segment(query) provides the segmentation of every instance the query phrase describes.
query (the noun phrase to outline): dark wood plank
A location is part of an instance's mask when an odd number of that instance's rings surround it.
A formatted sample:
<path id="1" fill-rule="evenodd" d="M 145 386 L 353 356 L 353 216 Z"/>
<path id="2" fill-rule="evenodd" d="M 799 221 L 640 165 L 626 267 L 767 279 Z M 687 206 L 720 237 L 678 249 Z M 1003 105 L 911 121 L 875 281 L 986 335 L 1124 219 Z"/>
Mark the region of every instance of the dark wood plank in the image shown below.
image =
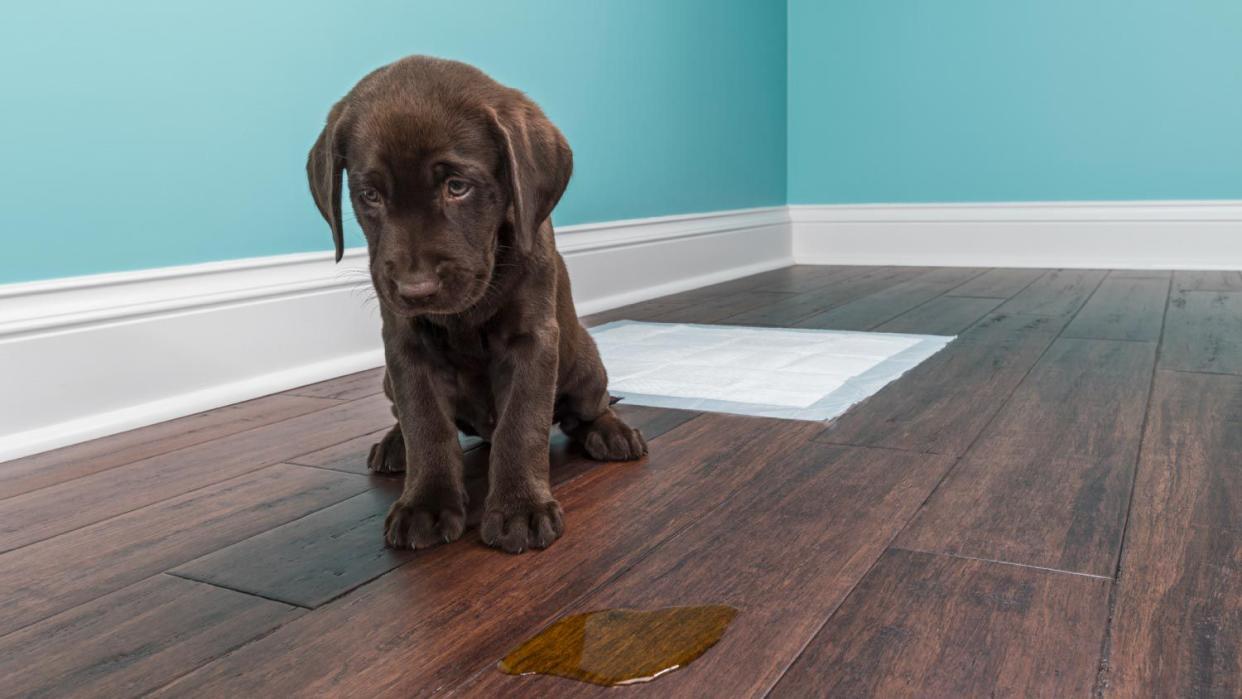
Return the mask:
<path id="1" fill-rule="evenodd" d="M 730 316 L 722 321 L 728 324 L 789 327 L 806 318 L 928 272 L 921 268 L 876 267 L 861 274 L 839 279 L 818 289 L 786 298 L 775 304 Z"/>
<path id="2" fill-rule="evenodd" d="M 648 320 L 659 322 L 696 323 L 710 324 L 717 323 L 740 313 L 767 307 L 783 301 L 793 295 L 786 293 L 748 290 L 706 299 L 689 306 L 672 309 L 651 315 Z"/>
<path id="3" fill-rule="evenodd" d="M 1199 292 L 1192 291 L 1174 294 L 1170 299 L 1166 321 L 1160 365 L 1163 369 L 1198 372 L 1242 374 L 1242 293 L 1214 292 L 1209 291 Z"/>
<path id="4" fill-rule="evenodd" d="M 1235 697 L 1242 695 L 1242 517 L 1242 470 L 1238 467 L 1242 446 L 1242 377 L 1158 372 L 1124 548 L 1104 687 L 1106 696 Z"/>
<path id="5" fill-rule="evenodd" d="M 356 400 L 381 393 L 383 388 L 384 367 L 379 367 L 336 378 L 287 391 L 288 394 L 341 400 Z"/>
<path id="6" fill-rule="evenodd" d="M 1110 656 L 1101 694 L 1107 697 L 1201 697 L 1231 699 L 1242 696 L 1242 582 L 1242 536 L 1234 530 L 1193 526 L 1178 530 L 1169 521 L 1144 525 L 1134 544 L 1135 553 L 1125 555 L 1112 633 Z"/>
<path id="7" fill-rule="evenodd" d="M 879 446 L 917 451 L 958 455 L 963 453 L 1058 334 L 1067 320 L 1042 316 L 1020 316 L 1008 314 L 994 314 L 958 337 L 953 343 L 829 424 L 816 441 L 865 446 Z"/>
<path id="8" fill-rule="evenodd" d="M 1105 272 L 1097 270 L 1055 270 L 1042 276 L 999 308 L 999 312 L 1034 315 L 1071 316 L 1083 306 L 1105 276 Z"/>
<path id="9" fill-rule="evenodd" d="M 238 433 L 336 405 L 336 401 L 294 396 L 273 395 L 208 411 L 130 431 L 7 462 L 0 466 L 0 500 L 144 459 Z"/>
<path id="10" fill-rule="evenodd" d="M 622 401 L 613 406 L 618 415 L 624 419 L 627 423 L 641 430 L 644 436 L 653 439 L 667 433 L 694 418 L 699 416 L 698 412 L 684 410 L 636 405 Z"/>
<path id="11" fill-rule="evenodd" d="M 916 550 L 955 554 L 1111 577 L 1116 566 L 1156 352 L 1155 343 L 1062 339 L 1056 341 L 955 469 L 898 539 L 897 546 Z"/>
<path id="12" fill-rule="evenodd" d="M 744 291 L 763 291 L 789 293 L 803 293 L 855 276 L 866 274 L 873 268 L 854 266 L 794 265 L 695 289 L 663 297 L 667 301 L 699 301 Z"/>
<path id="13" fill-rule="evenodd" d="M 1160 336 L 1169 289 L 1169 281 L 1160 279 L 1138 278 L 1114 278 L 1110 276 L 1102 282 L 1094 294 L 1063 333 L 1063 337 L 1140 341 L 1157 341 Z"/>
<path id="14" fill-rule="evenodd" d="M 779 284 L 790 279 L 822 274 L 812 266 L 778 268 L 753 275 L 742 277 L 665 296 L 661 300 L 672 302 L 699 301 L 738 292 L 758 289 L 763 286 Z"/>
<path id="15" fill-rule="evenodd" d="M 727 297 L 744 302 L 750 292 L 756 292 L 761 298 L 771 292 L 797 293 L 817 288 L 823 285 L 866 273 L 869 268 L 847 267 L 796 266 L 783 268 L 669 295 L 586 316 L 581 320 L 586 326 L 592 327 L 620 320 L 654 321 L 663 316 L 679 311 L 691 311 L 706 304 L 728 308 L 728 303 L 720 300 Z M 733 314 L 756 307 L 750 305 L 735 309 Z M 688 322 L 712 322 L 708 321 L 683 321 Z"/>
<path id="16" fill-rule="evenodd" d="M 896 317 L 944 293 L 981 274 L 983 270 L 967 268 L 944 268 L 930 271 L 915 278 L 897 284 L 797 322 L 798 327 L 825 329 L 854 330 L 868 330 Z"/>
<path id="17" fill-rule="evenodd" d="M 378 442 L 392 428 L 385 428 L 309 453 L 284 460 L 288 463 L 325 468 L 366 475 L 371 473 L 366 463 L 372 446 Z M 482 440 L 476 437 L 470 437 L 459 433 L 459 441 L 464 451 L 475 449 L 482 445 Z"/>
<path id="18" fill-rule="evenodd" d="M 771 697 L 1085 697 L 1091 693 L 1108 612 L 1108 580 L 944 556 L 892 550 L 886 553 L 777 685 Z"/>
<path id="19" fill-rule="evenodd" d="M 679 605 L 726 604 L 740 611 L 717 646 L 687 667 L 667 675 L 641 693 L 656 696 L 763 696 L 882 552 L 903 521 L 910 516 L 952 463 L 952 458 L 877 449 L 812 446 L 767 464 L 762 487 L 742 490 L 691 528 L 666 542 L 625 573 L 555 615 L 607 608 L 654 608 Z M 495 672 L 487 656 L 476 656 L 476 676 L 459 691 L 470 696 L 568 696 L 608 694 L 608 689 L 549 677 L 517 677 Z M 512 639 L 491 639 L 465 629 L 465 645 L 496 648 L 501 655 Z M 518 639 L 531 635 L 554 619 L 550 616 L 529 627 Z"/>
<path id="20" fill-rule="evenodd" d="M 698 302 L 693 300 L 675 301 L 668 301 L 660 299 L 628 305 L 620 308 L 605 311 L 581 318 L 581 322 L 587 327 L 594 327 L 621 320 L 649 321 L 655 316 L 669 311 L 691 307 Z"/>
<path id="21" fill-rule="evenodd" d="M 3 695 L 31 697 L 43 696 L 120 697 L 142 695 L 234 648 L 264 634 L 299 615 L 302 611 L 287 605 L 165 575 L 155 576 L 6 636 L 0 639 L 0 676 L 4 677 Z"/>
<path id="22" fill-rule="evenodd" d="M 1242 518 L 1237 516 L 1242 503 L 1242 472 L 1238 458 L 1242 451 L 1242 377 L 1193 374 L 1160 371 L 1156 376 L 1133 506 L 1146 514 L 1134 523 L 1154 523 L 1161 518 L 1175 518 L 1163 523 L 1171 526 L 1188 525 L 1242 532 Z"/>
<path id="23" fill-rule="evenodd" d="M 38 541 L 273 464 L 304 452 L 319 449 L 390 424 L 392 419 L 387 400 L 381 395 L 360 401 L 343 404 L 223 438 L 163 454 L 0 501 L 0 551 L 6 551 Z"/>
<path id="24" fill-rule="evenodd" d="M 0 621 L 0 635 L 86 602 L 197 557 L 351 497 L 371 486 L 367 478 L 333 471 L 281 464 L 204 488 L 67 534 L 0 555 Z"/>
<path id="25" fill-rule="evenodd" d="M 1207 271 L 1176 271 L 1173 275 L 1173 287 L 1175 292 L 1192 291 L 1215 291 L 1238 292 L 1242 291 L 1242 271 L 1230 270 L 1209 270 Z"/>
<path id="26" fill-rule="evenodd" d="M 1037 279 L 1052 270 L 1040 269 L 1013 269 L 999 268 L 989 270 L 983 274 L 948 292 L 948 295 L 955 296 L 1008 299 L 1020 292 Z"/>
<path id="27" fill-rule="evenodd" d="M 870 269 L 864 266 L 820 265 L 797 265 L 768 273 L 753 289 L 757 291 L 796 293 L 805 293 L 842 280 L 866 274 Z"/>
<path id="28" fill-rule="evenodd" d="M 401 478 L 385 478 L 382 485 L 296 520 L 176 567 L 170 572 L 179 576 L 308 608 L 318 607 L 363 584 L 413 559 L 417 553 L 411 550 L 396 551 L 383 545 L 383 526 L 388 509 L 401 493 Z"/>
<path id="29" fill-rule="evenodd" d="M 164 696 L 241 696 L 261 694 L 354 693 L 363 697 L 381 693 L 403 695 L 452 685 L 465 679 L 478 665 L 461 661 L 467 655 L 493 663 L 505 646 L 521 640 L 517 635 L 595 586 L 625 570 L 662 541 L 700 519 L 740 488 L 755 483 L 766 465 L 800 448 L 815 424 L 706 413 L 655 440 L 646 463 L 601 465 L 566 485 L 556 494 L 566 511 L 566 533 L 552 548 L 542 553 L 511 556 L 481 547 L 472 537 L 440 548 L 285 626 L 274 633 L 187 676 L 161 691 Z M 464 628 L 493 641 L 488 648 L 463 644 Z"/>
<path id="30" fill-rule="evenodd" d="M 1004 299 L 976 297 L 939 296 L 873 329 L 879 332 L 924 334 L 941 335 L 956 335 L 978 322 L 1002 303 Z"/>
<path id="31" fill-rule="evenodd" d="M 1172 279 L 1173 271 L 1165 270 L 1154 270 L 1134 269 L 1132 270 L 1113 270 L 1109 272 L 1108 278 L 1113 279 L 1127 278 L 1128 279 L 1162 279 L 1168 281 Z"/>
<path id="32" fill-rule="evenodd" d="M 287 463 L 324 468 L 363 475 L 371 474 L 366 462 L 372 446 L 380 440 L 391 428 L 386 427 L 315 451 L 285 459 Z"/>
<path id="33" fill-rule="evenodd" d="M 382 534 L 387 509 L 400 493 L 400 478 L 378 479 L 382 486 L 183 565 L 173 570 L 178 575 L 307 607 L 317 607 L 415 558 L 413 551 L 394 551 L 385 547 Z M 618 411 L 633 426 L 640 430 L 652 441 L 696 416 L 693 412 L 619 404 Z M 599 465 L 569 446 L 565 438 L 557 438 L 552 446 L 551 477 L 555 488 Z M 486 491 L 487 449 L 468 455 L 467 471 L 475 475 L 470 484 L 471 512 L 467 522 L 472 529 L 477 522 Z"/>

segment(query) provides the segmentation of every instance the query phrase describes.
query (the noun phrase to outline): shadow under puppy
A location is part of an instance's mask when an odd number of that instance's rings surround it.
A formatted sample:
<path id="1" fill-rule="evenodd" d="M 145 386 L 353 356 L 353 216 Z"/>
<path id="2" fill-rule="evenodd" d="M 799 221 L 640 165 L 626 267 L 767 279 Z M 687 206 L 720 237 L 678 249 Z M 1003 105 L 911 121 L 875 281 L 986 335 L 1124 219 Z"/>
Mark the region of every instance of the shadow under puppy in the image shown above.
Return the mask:
<path id="1" fill-rule="evenodd" d="M 562 134 L 529 98 L 465 64 L 414 55 L 367 74 L 330 112 L 325 128 L 310 151 L 307 168 L 313 198 L 332 228 L 338 262 L 343 252 L 342 209 L 343 170 L 348 173 L 349 198 L 367 240 L 371 277 L 379 300 L 386 365 L 384 385 L 399 423 L 372 449 L 368 466 L 377 472 L 405 472 L 404 491 L 387 515 L 385 536 L 389 546 L 422 548 L 460 538 L 466 522 L 466 494 L 458 429 L 491 442 L 489 486 L 479 531 L 484 542 L 511 552 L 551 545 L 563 532 L 563 516 L 549 483 L 549 431 L 555 422 L 595 460 L 640 459 L 648 450 L 640 433 L 623 422 L 611 409 L 606 374 L 594 342 L 576 317 L 565 262 L 555 248 L 549 216 L 568 184 L 573 156 Z"/>

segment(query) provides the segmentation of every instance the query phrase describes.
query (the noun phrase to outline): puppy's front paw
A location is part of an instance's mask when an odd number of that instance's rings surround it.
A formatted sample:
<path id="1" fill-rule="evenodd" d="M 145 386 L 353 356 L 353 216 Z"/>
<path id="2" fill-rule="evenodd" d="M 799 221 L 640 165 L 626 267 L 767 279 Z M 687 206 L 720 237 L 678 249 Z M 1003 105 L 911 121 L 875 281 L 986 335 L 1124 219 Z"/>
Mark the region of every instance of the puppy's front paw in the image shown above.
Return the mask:
<path id="1" fill-rule="evenodd" d="M 492 504 L 487 505 L 480 526 L 481 539 L 490 546 L 500 548 L 510 553 L 520 553 L 531 548 L 546 548 L 562 535 L 564 529 L 563 512 L 558 502 L 551 499 L 543 502 L 516 502 Z"/>
<path id="2" fill-rule="evenodd" d="M 368 470 L 383 474 L 400 473 L 406 470 L 406 456 L 403 435 L 399 425 L 396 425 L 378 442 L 372 446 L 367 462 Z"/>
<path id="3" fill-rule="evenodd" d="M 581 441 L 583 448 L 592 459 L 600 461 L 627 461 L 642 458 L 648 451 L 647 445 L 640 431 L 627 425 L 610 410 L 599 418 L 582 427 Z"/>
<path id="4" fill-rule="evenodd" d="M 464 531 L 466 520 L 466 496 L 462 493 L 445 492 L 441 493 L 427 493 L 403 494 L 391 507 L 385 522 L 385 539 L 388 546 L 395 548 L 427 548 L 440 543 L 449 543 L 459 538 Z"/>

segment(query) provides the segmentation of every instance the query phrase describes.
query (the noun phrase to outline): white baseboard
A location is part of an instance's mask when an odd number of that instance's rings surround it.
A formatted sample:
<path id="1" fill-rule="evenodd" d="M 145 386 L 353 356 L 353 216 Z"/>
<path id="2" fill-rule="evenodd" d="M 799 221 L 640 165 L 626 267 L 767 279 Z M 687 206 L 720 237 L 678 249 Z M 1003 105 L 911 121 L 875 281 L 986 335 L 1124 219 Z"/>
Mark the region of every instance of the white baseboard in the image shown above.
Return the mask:
<path id="1" fill-rule="evenodd" d="M 558 233 L 558 245 L 569 269 L 577 311 L 584 315 L 782 267 L 793 264 L 789 223 L 785 206 L 697 216 L 675 216 L 608 224 L 593 224 L 569 227 Z"/>
<path id="2" fill-rule="evenodd" d="M 364 249 L 352 249 L 339 266 L 325 253 L 299 254 L 0 286 L 0 461 L 224 405 L 382 364 L 377 314 L 370 296 Z M 797 263 L 818 264 L 1124 268 L 1137 269 L 1242 269 L 1242 201 L 1150 202 L 796 206 L 753 209 L 570 226 L 559 229 L 557 239 L 570 271 L 578 310 L 582 315 Z"/>
<path id="3" fill-rule="evenodd" d="M 365 249 L 351 249 L 340 265 L 333 265 L 329 253 L 298 254 L 0 286 L 0 461 L 197 412 L 383 364 L 377 313 L 370 298 Z M 792 264 L 790 231 L 785 206 L 570 226 L 558 230 L 557 241 L 569 267 L 579 312 L 585 314 Z"/>
<path id="4" fill-rule="evenodd" d="M 828 264 L 1101 268 L 1124 269 L 1242 269 L 1242 201 L 985 203 L 981 204 L 804 205 L 789 206 L 793 230 L 795 262 L 802 264 Z"/>

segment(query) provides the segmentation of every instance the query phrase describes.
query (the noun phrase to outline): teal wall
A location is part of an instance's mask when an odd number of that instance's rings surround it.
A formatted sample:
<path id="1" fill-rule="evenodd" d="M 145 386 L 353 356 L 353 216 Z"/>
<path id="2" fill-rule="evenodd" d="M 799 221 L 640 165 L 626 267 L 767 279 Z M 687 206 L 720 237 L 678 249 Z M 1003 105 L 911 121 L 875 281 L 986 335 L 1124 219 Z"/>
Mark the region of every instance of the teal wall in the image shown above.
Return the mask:
<path id="1" fill-rule="evenodd" d="M 789 0 L 789 198 L 792 203 L 832 203 L 1037 200 L 1097 200 L 1242 198 L 1242 1 L 1225 0 Z"/>
<path id="2" fill-rule="evenodd" d="M 329 233 L 306 192 L 304 158 L 333 101 L 370 69 L 410 53 L 424 53 L 468 61 L 532 95 L 566 134 L 576 153 L 575 177 L 554 218 L 562 224 L 783 204 L 785 198 L 786 12 L 783 0 L 158 0 L 43 0 L 5 3 L 0 37 L 0 283 L 330 248 Z"/>
<path id="3" fill-rule="evenodd" d="M 0 37 L 0 283 L 303 251 L 329 249 L 329 236 L 305 189 L 303 159 L 331 104 L 367 71 L 410 52 L 463 59 L 530 93 L 562 128 L 576 151 L 576 175 L 555 217 L 562 224 L 795 203 L 935 202 L 1242 198 L 1242 1 L 1222 0 L 782 0 L 185 0 L 46 0 L 5 5 Z"/>

